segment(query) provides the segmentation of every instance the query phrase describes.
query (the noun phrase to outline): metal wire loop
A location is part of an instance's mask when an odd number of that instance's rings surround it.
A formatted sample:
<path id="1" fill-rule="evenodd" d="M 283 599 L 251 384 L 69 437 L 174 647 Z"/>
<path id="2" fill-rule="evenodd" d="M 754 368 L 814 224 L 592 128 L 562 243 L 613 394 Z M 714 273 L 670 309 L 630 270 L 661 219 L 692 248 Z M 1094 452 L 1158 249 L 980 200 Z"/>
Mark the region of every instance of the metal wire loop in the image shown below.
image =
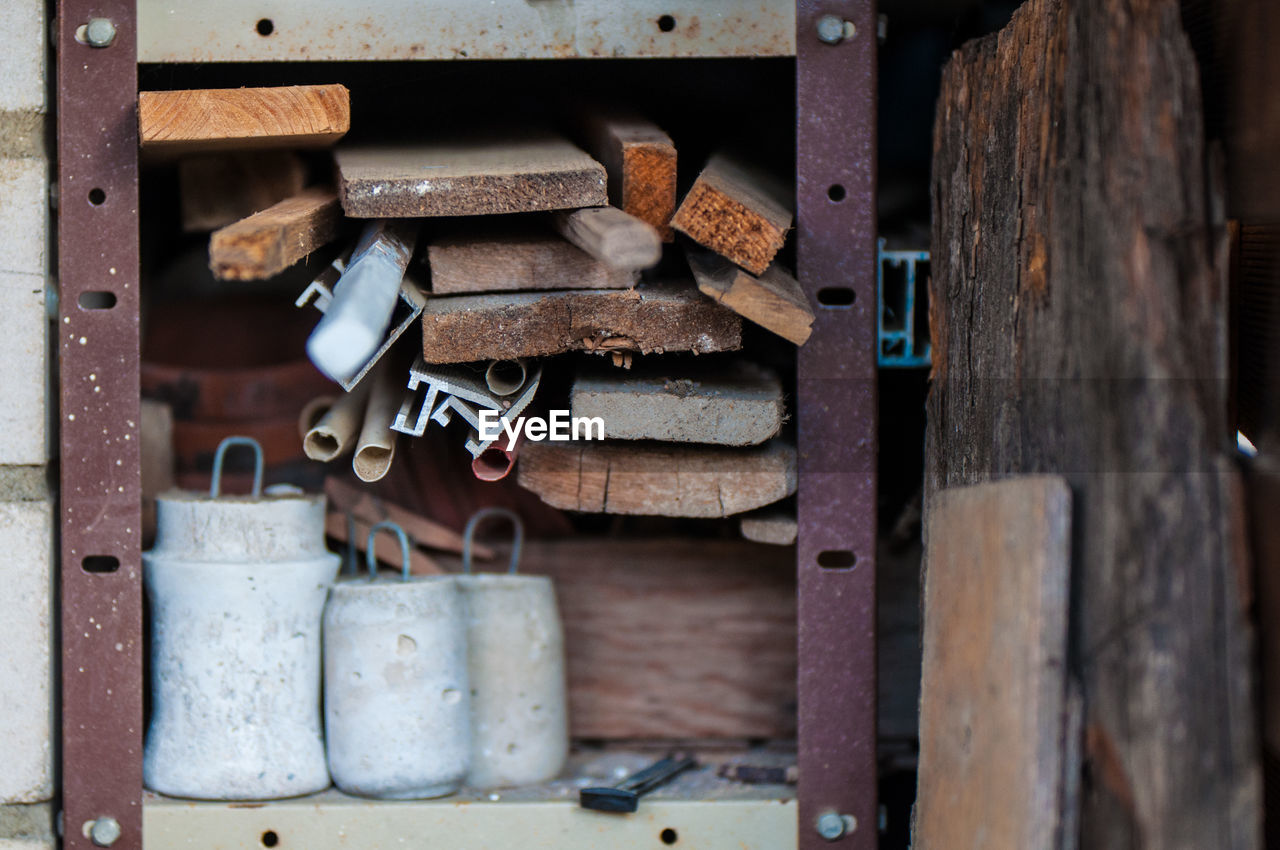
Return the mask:
<path id="1" fill-rule="evenodd" d="M 490 517 L 504 517 L 511 523 L 513 531 L 513 544 L 508 569 L 508 574 L 515 575 L 521 558 L 524 539 L 524 531 L 523 524 L 518 514 L 508 509 L 499 507 L 487 507 L 476 511 L 469 520 L 465 528 L 463 540 L 463 565 L 465 573 L 472 574 L 472 549 L 475 530 L 482 521 Z"/>
<path id="2" fill-rule="evenodd" d="M 211 498 L 218 499 L 221 493 L 221 482 L 223 470 L 224 457 L 228 449 L 234 446 L 245 446 L 253 449 L 255 456 L 254 479 L 252 494 L 254 498 L 261 498 L 264 473 L 264 457 L 263 450 L 258 441 L 250 437 L 242 436 L 230 436 L 223 439 L 219 444 L 215 454 L 212 471 L 210 493 Z"/>
<path id="3" fill-rule="evenodd" d="M 404 530 L 394 522 L 388 520 L 379 522 L 370 528 L 366 544 L 366 563 L 371 581 L 375 580 L 377 575 L 377 562 L 375 540 L 377 533 L 382 530 L 392 531 L 397 537 L 400 545 L 402 560 L 402 581 L 410 581 L 410 545 L 408 537 Z"/>

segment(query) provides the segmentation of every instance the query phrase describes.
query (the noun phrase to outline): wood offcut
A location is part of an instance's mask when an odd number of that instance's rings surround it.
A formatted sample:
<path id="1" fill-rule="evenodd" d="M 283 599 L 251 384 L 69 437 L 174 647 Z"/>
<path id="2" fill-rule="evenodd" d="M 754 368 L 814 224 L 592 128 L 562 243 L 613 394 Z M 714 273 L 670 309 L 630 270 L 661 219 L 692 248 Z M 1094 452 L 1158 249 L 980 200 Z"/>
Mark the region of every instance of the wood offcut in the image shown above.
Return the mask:
<path id="1" fill-rule="evenodd" d="M 794 193 L 776 176 L 721 152 L 713 156 L 681 203 L 671 223 L 674 228 L 755 275 L 763 274 L 783 245 L 794 219 Z"/>
<path id="2" fill-rule="evenodd" d="M 656 228 L 664 242 L 672 241 L 673 233 L 669 224 L 676 207 L 677 177 L 677 151 L 670 137 L 653 123 L 639 116 L 595 110 L 583 119 L 583 132 L 588 150 L 608 171 L 608 197 L 613 205 Z"/>
<path id="3" fill-rule="evenodd" d="M 428 248 L 432 293 L 438 295 L 517 291 L 583 289 L 623 289 L 633 287 L 639 279 L 635 272 L 610 266 L 553 233 L 537 229 L 510 229 L 505 232 L 462 232 L 433 239 Z"/>
<path id="4" fill-rule="evenodd" d="M 986 848 L 1065 848 L 1059 836 L 1060 824 L 1076 820 L 1063 806 L 1079 804 L 1063 792 L 1064 777 L 1080 768 L 1063 760 L 1078 748 L 1067 740 L 1067 634 L 1070 567 L 1071 493 L 1063 478 L 1039 476 L 944 490 L 934 499 L 926 544 L 919 778 L 913 846 L 923 850 L 982 850 Z"/>
<path id="5" fill-rule="evenodd" d="M 553 215 L 553 222 L 558 232 L 567 240 L 597 259 L 613 268 L 624 270 L 642 270 L 656 265 L 662 257 L 662 246 L 658 231 L 651 225 L 614 207 L 606 206 L 559 212 Z"/>
<path id="6" fill-rule="evenodd" d="M 720 257 L 707 251 L 691 250 L 686 256 L 700 291 L 747 319 L 798 345 L 803 345 L 810 336 L 815 315 L 798 281 L 776 263 L 771 264 L 759 278 L 751 275 Z"/>
<path id="7" fill-rule="evenodd" d="M 500 214 L 600 206 L 607 203 L 605 168 L 562 137 L 549 134 L 504 135 L 404 146 L 372 146 L 341 148 L 334 153 L 339 173 L 339 192 L 345 215 L 360 218 L 431 217 Z"/>
<path id="8" fill-rule="evenodd" d="M 331 189 L 315 187 L 305 190 L 254 215 L 214 232 L 210 239 L 210 266 L 217 278 L 239 280 L 253 280 L 271 277 L 337 237 L 341 214 L 336 195 Z"/>
<path id="9" fill-rule="evenodd" d="M 588 290 L 557 292 L 444 296 L 429 299 L 423 311 L 423 360 L 428 363 L 451 363 L 547 356 L 572 351 L 661 353 L 679 351 L 702 353 L 736 350 L 741 347 L 741 320 L 737 315 L 706 299 L 688 283 L 646 284 L 627 290 Z"/>
<path id="10" fill-rule="evenodd" d="M 570 393 L 571 413 L 574 417 L 600 417 L 605 439 L 642 440 L 744 446 L 762 443 L 778 434 L 785 418 L 783 390 L 777 375 L 745 361 L 714 369 L 681 369 L 678 373 L 639 368 L 633 372 L 587 372 L 576 377 Z"/>
<path id="11" fill-rule="evenodd" d="M 328 147 L 341 139 L 351 127 L 349 93 L 344 85 L 326 85 L 140 92 L 138 101 L 139 139 L 143 151 L 150 154 L 177 155 L 247 149 Z"/>
<path id="12" fill-rule="evenodd" d="M 550 442 L 525 442 L 518 467 L 519 484 L 556 508 L 594 513 L 713 518 L 730 516 L 776 502 L 796 491 L 796 448 L 777 439 L 762 446 L 749 448 L 604 441 Z"/>

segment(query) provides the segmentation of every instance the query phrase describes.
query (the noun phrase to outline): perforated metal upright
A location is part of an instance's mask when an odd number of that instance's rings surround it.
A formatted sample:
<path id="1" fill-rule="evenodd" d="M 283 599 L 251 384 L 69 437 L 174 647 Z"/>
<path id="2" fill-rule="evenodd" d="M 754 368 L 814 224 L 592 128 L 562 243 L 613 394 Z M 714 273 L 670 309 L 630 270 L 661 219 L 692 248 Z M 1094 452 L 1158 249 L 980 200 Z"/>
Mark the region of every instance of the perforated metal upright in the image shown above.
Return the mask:
<path id="1" fill-rule="evenodd" d="M 66 848 L 90 848 L 93 823 L 115 819 L 121 832 L 113 847 L 134 850 L 142 846 L 142 588 L 140 563 L 138 158 L 136 122 L 137 9 L 133 0 L 59 0 L 56 26 L 61 474 L 62 789 Z M 798 278 L 818 310 L 812 336 L 799 353 L 798 397 L 799 475 L 799 846 L 807 850 L 838 844 L 868 850 L 877 845 L 875 601 L 876 454 L 875 11 L 872 0 L 797 0 L 796 11 Z M 76 32 L 95 18 L 109 21 L 114 34 L 106 46 L 92 46 L 88 31 Z M 840 818 L 840 836 L 826 839 L 817 830 L 823 816 Z M 227 15 L 245 4 L 215 4 Z M 264 3 L 288 14 L 288 4 Z"/>

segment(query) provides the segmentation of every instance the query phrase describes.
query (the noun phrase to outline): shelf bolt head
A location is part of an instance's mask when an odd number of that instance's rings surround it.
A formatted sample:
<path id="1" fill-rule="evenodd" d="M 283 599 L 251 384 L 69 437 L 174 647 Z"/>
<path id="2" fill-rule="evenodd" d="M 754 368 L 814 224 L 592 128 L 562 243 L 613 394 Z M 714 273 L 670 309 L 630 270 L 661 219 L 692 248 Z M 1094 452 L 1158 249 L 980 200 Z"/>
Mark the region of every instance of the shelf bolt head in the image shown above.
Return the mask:
<path id="1" fill-rule="evenodd" d="M 828 811 L 820 814 L 816 822 L 816 830 L 821 837 L 828 841 L 835 841 L 855 831 L 857 824 L 856 818 L 850 815 L 843 815 L 833 811 Z"/>
<path id="2" fill-rule="evenodd" d="M 817 36 L 823 43 L 835 45 L 856 35 L 856 27 L 851 21 L 847 21 L 836 15 L 824 15 L 818 20 L 816 28 Z"/>
<path id="3" fill-rule="evenodd" d="M 116 28 L 112 21 L 106 18 L 95 17 L 90 19 L 85 27 L 84 34 L 84 42 L 95 48 L 105 48 L 112 44 L 116 36 Z"/>
<path id="4" fill-rule="evenodd" d="M 122 831 L 120 824 L 115 818 L 108 816 L 102 816 L 93 821 L 90 831 L 90 838 L 94 845 L 102 847 L 108 847 L 112 845 L 121 837 Z"/>

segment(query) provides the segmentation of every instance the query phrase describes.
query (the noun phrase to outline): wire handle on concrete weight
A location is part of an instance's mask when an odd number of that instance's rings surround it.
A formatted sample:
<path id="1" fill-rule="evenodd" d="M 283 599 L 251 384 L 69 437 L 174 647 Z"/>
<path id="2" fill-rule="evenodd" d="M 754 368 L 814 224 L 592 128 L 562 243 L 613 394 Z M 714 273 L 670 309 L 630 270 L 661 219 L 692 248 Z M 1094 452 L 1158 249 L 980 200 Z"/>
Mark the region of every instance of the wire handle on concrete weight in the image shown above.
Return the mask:
<path id="1" fill-rule="evenodd" d="M 375 542 L 375 537 L 380 530 L 387 530 L 393 532 L 397 537 L 400 545 L 402 560 L 402 581 L 408 582 L 410 578 L 410 545 L 408 537 L 404 530 L 396 523 L 388 520 L 379 522 L 371 527 L 366 541 L 366 562 L 371 582 L 377 579 L 377 562 Z"/>
<path id="2" fill-rule="evenodd" d="M 223 470 L 224 457 L 228 449 L 234 446 L 245 446 L 253 449 L 255 456 L 254 479 L 252 495 L 255 499 L 261 497 L 264 473 L 264 456 L 262 447 L 257 440 L 244 436 L 231 436 L 223 439 L 219 444 L 215 454 L 211 478 L 210 496 L 214 499 L 220 498 L 221 490 L 221 482 Z"/>
<path id="3" fill-rule="evenodd" d="M 509 509 L 497 507 L 481 508 L 471 516 L 464 530 L 463 543 L 463 566 L 465 573 L 472 574 L 472 550 L 474 533 L 480 522 L 490 517 L 505 517 L 511 523 L 513 531 L 513 542 L 508 569 L 509 574 L 516 574 L 522 551 L 524 539 L 524 527 L 519 515 Z"/>

